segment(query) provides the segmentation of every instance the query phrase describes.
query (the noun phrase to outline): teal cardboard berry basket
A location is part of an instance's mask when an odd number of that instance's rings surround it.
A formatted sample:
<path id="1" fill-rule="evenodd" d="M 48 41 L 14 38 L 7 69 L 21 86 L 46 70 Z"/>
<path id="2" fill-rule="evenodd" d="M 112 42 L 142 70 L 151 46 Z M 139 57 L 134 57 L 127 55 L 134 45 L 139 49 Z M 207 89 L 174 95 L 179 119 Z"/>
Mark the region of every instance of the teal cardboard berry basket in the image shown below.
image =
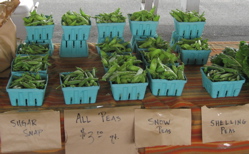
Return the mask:
<path id="1" fill-rule="evenodd" d="M 71 41 L 78 40 L 88 40 L 88 39 L 90 35 L 91 28 L 92 26 L 91 27 L 91 22 L 90 20 L 90 25 L 86 25 L 72 26 L 63 26 L 62 24 L 63 34 L 64 39 L 63 37 L 63 39 L 68 41 L 69 40 L 73 40 Z"/>
<path id="2" fill-rule="evenodd" d="M 61 43 L 59 53 L 60 57 L 88 57 L 89 53 L 88 49 L 88 45 L 87 41 L 81 40 L 63 40 L 65 39 L 61 40 Z"/>
<path id="3" fill-rule="evenodd" d="M 240 80 L 236 81 L 228 81 L 212 82 L 206 75 L 203 70 L 205 68 L 201 67 L 200 69 L 202 77 L 202 85 L 210 95 L 212 98 L 229 97 L 234 97 L 238 96 L 244 83 L 245 83 L 245 78 L 241 76 Z"/>
<path id="4" fill-rule="evenodd" d="M 186 65 L 203 65 L 207 63 L 211 50 L 184 50 L 180 49 L 180 58 L 182 62 Z"/>
<path id="5" fill-rule="evenodd" d="M 97 98 L 98 92 L 98 91 L 100 88 L 99 83 L 98 86 L 82 87 L 62 87 L 63 94 L 64 98 L 65 104 L 69 105 L 76 104 L 84 104 L 95 103 Z M 69 72 L 63 72 L 59 74 L 60 76 L 60 84 L 62 85 L 61 75 L 65 75 L 71 73 Z"/>
<path id="6" fill-rule="evenodd" d="M 153 79 L 149 73 L 148 74 L 149 82 L 149 86 L 151 91 L 153 95 L 158 96 L 181 96 L 186 83 L 187 83 L 187 79 L 185 76 L 185 80 L 175 80 L 157 79 Z"/>
<path id="7" fill-rule="evenodd" d="M 128 14 L 129 24 L 130 30 L 132 34 L 132 36 L 155 36 L 158 34 L 156 33 L 159 22 L 160 21 L 131 21 L 130 18 L 131 14 Z"/>
<path id="8" fill-rule="evenodd" d="M 113 96 L 114 100 L 118 101 L 129 100 L 140 100 L 144 99 L 145 94 L 147 86 L 148 86 L 148 82 L 144 83 L 137 83 L 119 84 L 115 84 L 111 82 L 110 81 L 111 89 Z"/>
<path id="9" fill-rule="evenodd" d="M 11 105 L 14 106 L 42 106 L 44 100 L 46 88 L 47 88 L 48 80 L 48 75 L 43 73 L 40 73 L 41 78 L 44 80 L 46 80 L 46 83 L 44 89 L 16 89 L 10 88 L 10 85 L 13 80 L 14 76 L 20 76 L 23 74 L 21 73 L 16 73 L 12 74 L 9 80 L 7 85 L 6 90 L 8 93 L 10 100 Z"/>
<path id="10" fill-rule="evenodd" d="M 175 19 L 174 20 L 174 24 L 175 30 L 177 34 L 178 35 L 184 38 L 189 39 L 200 37 L 202 36 L 206 22 L 180 22 Z"/>
<path id="11" fill-rule="evenodd" d="M 27 34 L 27 40 L 31 40 L 29 41 L 36 40 L 49 40 L 53 38 L 54 29 L 54 25 L 44 25 L 42 26 L 25 26 Z"/>
<path id="12" fill-rule="evenodd" d="M 96 18 L 96 22 L 98 33 L 98 42 L 100 42 L 102 38 L 110 37 L 111 38 L 117 37 L 122 38 L 124 37 L 124 33 L 126 22 L 116 23 L 97 23 L 97 19 Z"/>

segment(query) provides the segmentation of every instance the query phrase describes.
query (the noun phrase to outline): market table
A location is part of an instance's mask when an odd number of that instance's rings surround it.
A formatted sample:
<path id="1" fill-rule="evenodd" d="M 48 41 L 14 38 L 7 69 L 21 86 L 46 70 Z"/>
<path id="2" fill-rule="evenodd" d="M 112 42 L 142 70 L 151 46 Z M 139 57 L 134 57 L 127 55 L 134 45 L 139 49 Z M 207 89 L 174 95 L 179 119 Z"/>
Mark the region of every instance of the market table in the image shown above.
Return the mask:
<path id="1" fill-rule="evenodd" d="M 231 142 L 219 142 L 202 144 L 201 107 L 205 105 L 208 107 L 222 107 L 239 105 L 243 105 L 249 103 L 249 86 L 244 84 L 238 97 L 211 98 L 211 97 L 202 85 L 200 67 L 202 66 L 186 65 L 185 70 L 187 81 L 181 96 L 175 97 L 159 97 L 153 95 L 148 87 L 146 90 L 145 98 L 143 100 L 127 101 L 115 101 L 113 98 L 109 83 L 104 81 L 100 81 L 100 90 L 99 90 L 96 103 L 92 104 L 66 105 L 64 102 L 63 94 L 61 89 L 55 89 L 60 85 L 59 78 L 59 72 L 67 72 L 74 71 L 76 66 L 85 69 L 96 67 L 98 71 L 97 75 L 100 79 L 104 72 L 100 57 L 97 52 L 94 43 L 88 43 L 89 49 L 89 56 L 82 58 L 63 58 L 59 56 L 59 52 L 60 44 L 54 44 L 54 52 L 50 59 L 51 66 L 50 66 L 48 71 L 49 77 L 48 86 L 45 95 L 44 104 L 40 107 L 17 107 L 11 106 L 8 94 L 6 91 L 6 86 L 9 78 L 0 78 L 0 113 L 12 110 L 20 110 L 24 111 L 33 110 L 51 110 L 60 111 L 61 119 L 61 124 L 62 148 L 57 150 L 29 152 L 32 153 L 46 153 L 61 154 L 65 153 L 64 116 L 63 114 L 65 109 L 81 109 L 96 108 L 97 106 L 110 107 L 125 106 L 140 105 L 144 108 L 163 108 L 167 109 L 186 108 L 190 108 L 192 111 L 192 144 L 188 146 L 164 146 L 148 147 L 139 149 L 139 154 L 180 153 L 222 153 L 220 152 L 229 153 L 249 153 L 249 141 Z M 214 55 L 222 51 L 226 46 L 238 48 L 239 42 L 208 42 L 212 50 L 210 55 Z M 26 151 L 25 154 L 29 154 Z"/>

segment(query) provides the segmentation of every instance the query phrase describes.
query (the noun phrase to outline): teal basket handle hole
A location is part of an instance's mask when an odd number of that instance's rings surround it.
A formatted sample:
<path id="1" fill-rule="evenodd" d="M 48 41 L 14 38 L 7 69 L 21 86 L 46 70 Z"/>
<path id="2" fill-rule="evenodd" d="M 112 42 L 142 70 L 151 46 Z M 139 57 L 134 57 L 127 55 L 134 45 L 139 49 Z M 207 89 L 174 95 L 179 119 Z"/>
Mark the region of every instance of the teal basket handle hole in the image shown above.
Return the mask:
<path id="1" fill-rule="evenodd" d="M 28 106 L 28 99 L 25 99 L 25 105 Z"/>
<path id="2" fill-rule="evenodd" d="M 74 103 L 73 102 L 73 98 L 71 96 L 70 98 L 70 104 Z"/>
<path id="3" fill-rule="evenodd" d="M 137 94 L 137 98 L 139 101 L 140 97 L 140 93 Z"/>
<path id="4" fill-rule="evenodd" d="M 15 104 L 16 102 L 16 106 L 18 106 L 18 99 L 16 99 Z"/>
<path id="5" fill-rule="evenodd" d="M 35 106 L 38 106 L 38 103 L 36 98 L 34 101 L 35 102 Z"/>
<path id="6" fill-rule="evenodd" d="M 90 96 L 89 99 L 89 105 L 92 101 L 92 98 Z"/>

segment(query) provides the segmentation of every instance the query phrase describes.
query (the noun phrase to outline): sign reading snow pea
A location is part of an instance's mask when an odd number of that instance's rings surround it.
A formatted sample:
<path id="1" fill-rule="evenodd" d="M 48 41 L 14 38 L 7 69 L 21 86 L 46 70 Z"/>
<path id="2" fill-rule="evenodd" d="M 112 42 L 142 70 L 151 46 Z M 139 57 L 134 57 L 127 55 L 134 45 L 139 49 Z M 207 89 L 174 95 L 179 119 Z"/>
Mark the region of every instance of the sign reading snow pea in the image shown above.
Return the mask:
<path id="1" fill-rule="evenodd" d="M 246 105 L 242 106 L 231 107 L 217 108 L 208 108 L 205 106 L 202 107 L 202 135 L 203 143 L 211 142 L 224 141 L 236 141 L 249 140 L 249 134 L 248 130 L 249 126 L 249 105 Z"/>
<path id="2" fill-rule="evenodd" d="M 128 107 L 106 108 L 91 109 L 71 110 L 64 110 L 64 119 L 66 138 L 66 142 L 65 149 L 66 153 L 76 153 L 79 151 L 84 151 L 84 153 L 97 153 L 120 154 L 136 154 L 137 152 L 134 141 L 134 109 L 141 107 L 136 106 L 134 107 Z"/>
<path id="3" fill-rule="evenodd" d="M 57 111 L 36 111 L 30 112 L 12 112 L 2 113 L 0 116 L 0 120 L 1 126 L 0 124 L 1 140 L 1 152 L 24 152 L 38 150 L 43 150 L 56 149 L 61 148 L 61 138 L 60 117 L 60 113 Z"/>
<path id="4" fill-rule="evenodd" d="M 135 143 L 137 147 L 147 147 L 165 145 L 190 145 L 191 143 L 191 110 L 189 109 L 136 109 L 135 112 Z"/>

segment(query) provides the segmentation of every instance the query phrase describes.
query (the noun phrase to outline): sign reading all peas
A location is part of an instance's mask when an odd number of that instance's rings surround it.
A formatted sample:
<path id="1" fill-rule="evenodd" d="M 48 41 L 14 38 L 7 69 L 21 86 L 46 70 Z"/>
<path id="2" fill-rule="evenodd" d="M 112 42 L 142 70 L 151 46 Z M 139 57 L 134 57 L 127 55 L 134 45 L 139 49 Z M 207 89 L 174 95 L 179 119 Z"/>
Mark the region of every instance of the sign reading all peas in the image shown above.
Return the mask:
<path id="1" fill-rule="evenodd" d="M 64 110 L 64 122 L 65 126 L 66 140 L 65 149 L 66 153 L 77 153 L 80 151 L 84 151 L 84 153 L 96 153 L 121 154 L 136 154 L 137 152 L 134 141 L 134 128 L 133 130 L 134 122 L 134 109 L 141 107 L 135 106 L 131 107 L 126 107 L 106 108 L 92 109 Z"/>

